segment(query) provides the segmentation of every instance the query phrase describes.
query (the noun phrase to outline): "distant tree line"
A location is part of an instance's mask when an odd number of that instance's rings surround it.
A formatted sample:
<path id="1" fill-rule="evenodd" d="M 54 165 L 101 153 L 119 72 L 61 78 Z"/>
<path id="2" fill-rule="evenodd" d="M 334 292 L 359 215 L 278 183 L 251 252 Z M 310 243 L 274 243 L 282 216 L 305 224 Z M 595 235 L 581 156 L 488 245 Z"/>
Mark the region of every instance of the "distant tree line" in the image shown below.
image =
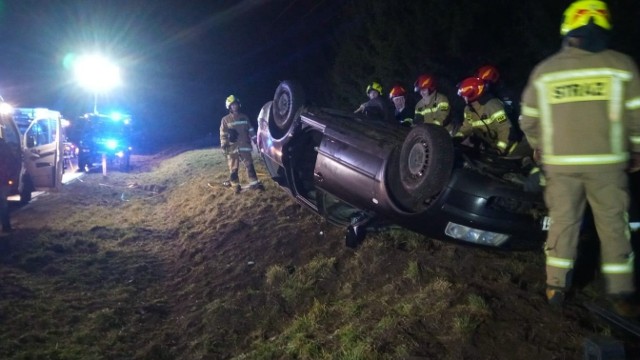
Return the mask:
<path id="1" fill-rule="evenodd" d="M 519 96 L 531 70 L 539 61 L 557 51 L 561 44 L 559 30 L 562 13 L 571 1 L 544 0 L 530 1 L 496 0 L 486 1 L 464 0 L 385 1 L 353 0 L 342 5 L 340 23 L 334 30 L 334 60 L 329 73 L 328 89 L 322 92 L 326 98 L 321 100 L 335 107 L 346 108 L 354 107 L 365 99 L 365 84 L 375 81 L 382 82 L 386 93 L 393 84 L 401 84 L 409 91 L 413 91 L 413 83 L 420 73 L 431 73 L 437 76 L 440 89 L 452 98 L 456 98 L 456 84 L 467 76 L 471 76 L 478 67 L 485 64 L 491 64 L 497 67 L 506 86 Z M 640 51 L 636 45 L 640 31 L 640 22 L 636 21 L 640 13 L 640 2 L 627 0 L 608 1 L 613 16 L 614 30 L 612 47 L 630 54 L 638 60 Z"/>

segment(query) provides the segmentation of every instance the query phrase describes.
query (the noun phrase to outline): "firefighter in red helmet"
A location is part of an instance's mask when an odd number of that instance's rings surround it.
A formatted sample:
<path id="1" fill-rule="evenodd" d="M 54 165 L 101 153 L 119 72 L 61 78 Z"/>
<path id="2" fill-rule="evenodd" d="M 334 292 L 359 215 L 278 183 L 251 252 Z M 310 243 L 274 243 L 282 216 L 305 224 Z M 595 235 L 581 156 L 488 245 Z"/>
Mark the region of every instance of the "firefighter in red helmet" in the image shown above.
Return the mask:
<path id="1" fill-rule="evenodd" d="M 638 69 L 632 58 L 619 52 L 607 49 L 611 26 L 607 4 L 597 0 L 581 0 L 574 2 L 566 9 L 560 31 L 563 38 L 563 46 L 561 50 L 543 61 L 534 68 L 522 96 L 521 127 L 532 146 L 539 149 L 546 179 L 545 200 L 551 221 L 545 246 L 546 262 L 547 300 L 552 305 L 561 306 L 567 293 L 571 288 L 582 217 L 587 204 L 591 206 L 600 243 L 600 271 L 605 279 L 606 291 L 613 303 L 614 310 L 621 315 L 634 317 L 640 314 L 634 280 L 634 255 L 631 245 L 628 215 L 629 199 L 628 175 L 624 172 L 640 168 L 640 79 Z"/>
<path id="2" fill-rule="evenodd" d="M 470 77 L 463 80 L 458 86 L 458 95 L 462 97 L 466 104 L 464 111 L 464 117 L 462 125 L 454 133 L 454 137 L 467 137 L 472 136 L 480 141 L 481 146 L 487 151 L 496 153 L 500 155 L 508 155 L 513 148 L 513 144 L 509 140 L 509 135 L 511 126 L 504 109 L 502 102 L 487 92 L 485 81 L 475 77 Z"/>
<path id="3" fill-rule="evenodd" d="M 483 65 L 477 69 L 475 76 L 485 82 L 487 92 L 491 93 L 494 97 L 498 98 L 504 104 L 505 112 L 510 121 L 512 126 L 511 129 L 510 140 L 516 142 L 521 142 L 523 138 L 523 134 L 519 127 L 518 120 L 520 110 L 518 102 L 513 100 L 515 98 L 505 85 L 497 68 L 492 65 Z"/>
<path id="4" fill-rule="evenodd" d="M 444 126 L 448 125 L 448 120 L 450 112 L 450 106 L 448 98 L 443 94 L 437 91 L 435 77 L 429 74 L 421 74 L 414 83 L 414 91 L 421 95 L 421 100 L 415 105 L 415 123 L 429 123 Z"/>
<path id="5" fill-rule="evenodd" d="M 494 84 L 497 83 L 500 78 L 500 75 L 496 67 L 495 67 L 491 65 L 484 65 L 480 67 L 479 67 L 477 71 L 476 72 L 476 77 L 486 82 Z"/>
<path id="6" fill-rule="evenodd" d="M 407 93 L 403 86 L 396 85 L 390 90 L 389 97 L 394 104 L 395 108 L 395 116 L 396 122 L 401 125 L 409 127 L 413 125 L 414 112 L 413 108 L 408 104 Z"/>

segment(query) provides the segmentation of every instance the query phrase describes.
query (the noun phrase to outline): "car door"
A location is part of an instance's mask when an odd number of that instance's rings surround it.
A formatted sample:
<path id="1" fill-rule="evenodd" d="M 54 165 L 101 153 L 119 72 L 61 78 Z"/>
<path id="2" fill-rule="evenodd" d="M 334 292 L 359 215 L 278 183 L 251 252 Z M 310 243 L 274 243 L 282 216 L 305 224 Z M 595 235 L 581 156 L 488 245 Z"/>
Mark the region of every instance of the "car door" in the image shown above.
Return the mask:
<path id="1" fill-rule="evenodd" d="M 62 182 L 62 165 L 63 143 L 61 140 L 61 122 L 59 118 L 50 117 L 46 118 L 34 119 L 29 126 L 24 134 L 23 149 L 25 165 L 26 170 L 31 177 L 35 188 L 46 188 L 60 190 Z"/>

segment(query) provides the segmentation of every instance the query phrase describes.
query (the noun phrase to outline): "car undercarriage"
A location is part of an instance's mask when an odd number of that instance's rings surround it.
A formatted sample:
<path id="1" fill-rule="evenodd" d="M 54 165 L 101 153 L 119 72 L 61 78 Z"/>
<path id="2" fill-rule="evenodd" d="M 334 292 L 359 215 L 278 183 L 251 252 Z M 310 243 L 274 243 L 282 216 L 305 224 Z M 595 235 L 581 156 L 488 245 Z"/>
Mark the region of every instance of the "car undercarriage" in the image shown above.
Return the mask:
<path id="1" fill-rule="evenodd" d="M 303 91 L 296 82 L 282 82 L 278 88 L 273 102 L 266 103 L 263 112 L 268 115 L 259 120 L 258 147 L 271 177 L 300 203 L 335 224 L 346 228 L 346 245 L 357 246 L 368 232 L 398 226 L 435 238 L 491 247 L 521 248 L 540 245 L 544 237 L 545 209 L 540 188 L 531 187 L 529 178 L 534 165 L 530 157 L 500 157 L 454 141 L 442 126 L 422 124 L 407 128 L 334 109 L 305 107 Z"/>

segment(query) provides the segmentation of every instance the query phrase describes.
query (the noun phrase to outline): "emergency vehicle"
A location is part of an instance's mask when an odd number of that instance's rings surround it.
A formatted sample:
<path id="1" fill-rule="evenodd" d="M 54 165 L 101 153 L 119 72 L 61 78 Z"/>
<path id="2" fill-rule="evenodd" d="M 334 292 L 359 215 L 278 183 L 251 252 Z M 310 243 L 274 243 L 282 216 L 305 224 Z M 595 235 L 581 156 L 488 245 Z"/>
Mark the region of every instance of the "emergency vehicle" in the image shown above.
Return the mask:
<path id="1" fill-rule="evenodd" d="M 120 171 L 128 172 L 130 165 L 130 158 L 132 149 L 131 142 L 131 116 L 118 113 L 114 113 L 110 115 L 91 113 L 79 117 L 71 122 L 67 130 L 67 134 L 70 141 L 77 146 L 77 160 L 79 169 L 89 172 L 96 164 L 101 164 L 104 159 L 109 166 L 117 166 Z"/>
<path id="2" fill-rule="evenodd" d="M 60 190 L 62 183 L 63 157 L 62 140 L 62 118 L 59 112 L 43 108 L 23 108 L 15 109 L 3 101 L 0 104 L 0 137 L 6 144 L 0 151 L 0 156 L 9 159 L 9 181 L 11 189 L 9 195 L 20 195 L 20 202 L 27 203 L 31 200 L 32 192 L 36 190 Z"/>

